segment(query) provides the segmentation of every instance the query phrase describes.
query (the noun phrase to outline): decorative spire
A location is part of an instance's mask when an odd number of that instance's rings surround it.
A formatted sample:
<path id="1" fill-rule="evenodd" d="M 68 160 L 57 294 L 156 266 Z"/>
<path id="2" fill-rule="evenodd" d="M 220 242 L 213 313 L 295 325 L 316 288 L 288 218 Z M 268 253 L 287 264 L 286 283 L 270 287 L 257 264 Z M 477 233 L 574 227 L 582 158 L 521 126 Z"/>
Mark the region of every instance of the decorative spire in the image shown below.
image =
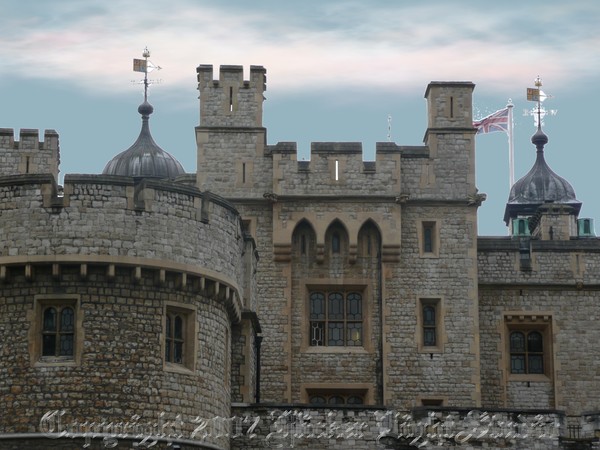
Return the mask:
<path id="1" fill-rule="evenodd" d="M 139 136 L 132 146 L 109 161 L 102 174 L 138 177 L 161 178 L 173 179 L 185 172 L 180 163 L 171 155 L 158 146 L 151 136 L 149 124 L 149 117 L 153 112 L 154 108 L 147 100 L 148 86 L 154 82 L 147 79 L 147 74 L 152 71 L 161 69 L 148 60 L 150 56 L 149 50 L 145 48 L 143 54 L 144 59 L 133 59 L 133 71 L 144 73 L 144 102 L 137 108 L 142 117 L 142 126 Z"/>
<path id="2" fill-rule="evenodd" d="M 527 88 L 527 100 L 537 102 L 537 107 L 531 110 L 537 115 L 536 120 L 537 132 L 532 136 L 531 141 L 536 147 L 536 161 L 528 173 L 514 184 L 511 189 L 505 211 L 504 221 L 508 225 L 511 219 L 536 215 L 537 208 L 546 203 L 551 202 L 555 204 L 572 206 L 575 217 L 579 212 L 582 204 L 577 199 L 573 188 L 569 182 L 552 171 L 545 160 L 544 153 L 544 147 L 548 142 L 548 138 L 542 130 L 542 120 L 546 112 L 542 106 L 542 101 L 549 97 L 541 90 L 542 82 L 539 76 L 535 80 L 535 88 Z"/>

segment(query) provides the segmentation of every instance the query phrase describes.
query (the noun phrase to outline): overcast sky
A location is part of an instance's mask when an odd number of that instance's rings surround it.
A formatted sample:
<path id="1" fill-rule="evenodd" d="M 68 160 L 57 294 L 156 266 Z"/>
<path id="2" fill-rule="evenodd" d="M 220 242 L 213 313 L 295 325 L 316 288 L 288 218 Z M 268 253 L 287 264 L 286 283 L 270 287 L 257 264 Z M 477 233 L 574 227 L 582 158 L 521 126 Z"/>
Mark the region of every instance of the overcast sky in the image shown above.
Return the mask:
<path id="1" fill-rule="evenodd" d="M 545 119 L 544 130 L 549 137 L 545 158 L 553 170 L 571 182 L 584 205 L 580 217 L 600 218 L 600 198 L 596 181 L 600 161 L 598 141 L 592 137 L 596 126 L 595 114 L 600 104 L 600 3 L 596 0 L 538 0 L 495 2 L 446 0 L 433 1 L 373 0 L 368 1 L 306 0 L 299 2 L 276 0 L 237 1 L 173 0 L 168 1 L 107 0 L 59 0 L 39 2 L 0 0 L 2 16 L 0 55 L 0 128 L 56 129 L 61 137 L 61 173 L 100 173 L 108 160 L 134 143 L 141 121 L 136 109 L 143 97 L 138 74 L 131 71 L 133 58 L 140 58 L 145 45 L 152 51 L 151 61 L 164 68 L 150 75 L 163 81 L 150 89 L 150 102 L 156 107 L 150 123 L 156 143 L 179 159 L 189 173 L 196 171 L 194 127 L 200 122 L 195 67 L 202 64 L 264 65 L 268 77 L 264 124 L 268 129 L 268 142 L 297 141 L 301 154 L 307 158 L 310 141 L 362 141 L 366 159 L 372 159 L 375 142 L 388 140 L 388 114 L 391 118 L 391 138 L 399 145 L 421 145 L 426 126 L 424 92 L 429 81 L 474 81 L 475 117 L 481 117 L 505 106 L 510 97 L 515 105 L 516 179 L 531 169 L 536 153 L 529 139 L 535 131 L 532 118 L 523 113 L 534 105 L 524 99 L 536 76 L 542 76 L 544 92 L 553 95 L 544 105 L 558 113 Z M 506 134 L 498 133 L 477 136 L 477 185 L 489 197 L 480 209 L 479 233 L 483 235 L 506 235 L 502 219 L 509 190 Z"/>

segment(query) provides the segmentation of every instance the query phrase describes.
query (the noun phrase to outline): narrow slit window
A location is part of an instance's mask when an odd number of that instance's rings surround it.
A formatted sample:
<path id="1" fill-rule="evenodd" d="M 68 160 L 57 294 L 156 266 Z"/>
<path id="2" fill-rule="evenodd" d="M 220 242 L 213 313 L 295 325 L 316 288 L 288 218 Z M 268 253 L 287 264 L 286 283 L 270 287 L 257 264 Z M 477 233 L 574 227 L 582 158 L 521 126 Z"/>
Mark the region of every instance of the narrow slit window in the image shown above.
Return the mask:
<path id="1" fill-rule="evenodd" d="M 332 234 L 332 253 L 337 254 L 339 254 L 341 250 L 341 239 L 339 233 L 336 232 Z"/>
<path id="2" fill-rule="evenodd" d="M 337 159 L 335 162 L 335 181 L 338 181 L 339 179 L 339 162 Z"/>
<path id="3" fill-rule="evenodd" d="M 435 253 L 435 238 L 436 240 L 435 231 L 435 222 L 424 222 L 422 226 L 422 238 L 423 236 L 422 249 L 423 253 Z"/>
<path id="4" fill-rule="evenodd" d="M 242 183 L 246 184 L 246 163 L 242 163 Z"/>
<path id="5" fill-rule="evenodd" d="M 233 110 L 233 87 L 230 87 L 229 90 L 229 111 L 232 112 Z"/>

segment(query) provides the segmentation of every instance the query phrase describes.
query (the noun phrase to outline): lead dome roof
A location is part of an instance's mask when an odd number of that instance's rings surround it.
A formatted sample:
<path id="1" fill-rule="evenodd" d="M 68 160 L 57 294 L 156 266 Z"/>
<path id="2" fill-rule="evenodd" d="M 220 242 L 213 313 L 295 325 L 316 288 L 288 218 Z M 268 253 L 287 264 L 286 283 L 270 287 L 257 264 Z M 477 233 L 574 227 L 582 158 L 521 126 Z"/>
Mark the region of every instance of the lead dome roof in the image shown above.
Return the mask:
<path id="1" fill-rule="evenodd" d="M 149 117 L 153 110 L 152 105 L 145 100 L 139 107 L 138 111 L 142 116 L 142 127 L 139 136 L 132 146 L 117 155 L 108 162 L 102 173 L 105 175 L 116 175 L 134 177 L 172 179 L 185 173 L 185 171 L 177 159 L 157 145 L 150 132 L 149 121 Z"/>
<path id="2" fill-rule="evenodd" d="M 539 126 L 537 132 L 532 136 L 531 141 L 536 147 L 536 160 L 530 171 L 512 186 L 506 207 L 504 220 L 507 225 L 510 219 L 522 215 L 533 215 L 541 204 L 550 203 L 572 206 L 577 216 L 581 207 L 581 202 L 577 200 L 575 192 L 571 184 L 565 179 L 556 174 L 546 163 L 544 155 L 544 145 L 549 141 Z"/>

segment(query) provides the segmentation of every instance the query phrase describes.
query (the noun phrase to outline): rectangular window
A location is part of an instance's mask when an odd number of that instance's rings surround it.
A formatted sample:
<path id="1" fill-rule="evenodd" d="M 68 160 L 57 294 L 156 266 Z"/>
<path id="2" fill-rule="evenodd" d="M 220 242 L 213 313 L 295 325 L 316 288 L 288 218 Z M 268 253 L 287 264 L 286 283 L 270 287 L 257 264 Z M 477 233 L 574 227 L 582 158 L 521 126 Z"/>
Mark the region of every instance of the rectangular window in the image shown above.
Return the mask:
<path id="1" fill-rule="evenodd" d="M 419 351 L 427 353 L 437 353 L 442 351 L 443 321 L 441 302 L 440 298 L 419 298 L 417 305 L 417 339 Z"/>
<path id="2" fill-rule="evenodd" d="M 505 315 L 507 339 L 508 370 L 511 375 L 518 376 L 544 375 L 549 376 L 550 372 L 551 358 L 551 319 L 549 315 L 537 316 L 523 316 Z"/>
<path id="3" fill-rule="evenodd" d="M 194 370 L 195 364 L 195 311 L 184 307 L 168 305 L 165 312 L 164 339 L 164 359 L 166 367 L 175 368 L 179 367 Z"/>
<path id="4" fill-rule="evenodd" d="M 310 346 L 363 346 L 363 293 L 352 290 L 348 291 L 340 290 L 320 290 L 309 292 L 309 336 Z"/>
<path id="5" fill-rule="evenodd" d="M 42 357 L 61 357 L 71 359 L 74 357 L 75 317 L 75 311 L 73 306 L 69 304 L 52 304 L 43 306 L 42 319 Z"/>
<path id="6" fill-rule="evenodd" d="M 80 361 L 81 345 L 77 343 L 82 341 L 82 327 L 79 309 L 79 297 L 74 295 L 62 295 L 58 298 L 52 296 L 40 295 L 35 297 L 34 304 L 34 310 L 35 314 L 29 334 L 32 343 L 30 356 L 33 363 L 58 363 L 62 362 L 71 363 Z"/>

